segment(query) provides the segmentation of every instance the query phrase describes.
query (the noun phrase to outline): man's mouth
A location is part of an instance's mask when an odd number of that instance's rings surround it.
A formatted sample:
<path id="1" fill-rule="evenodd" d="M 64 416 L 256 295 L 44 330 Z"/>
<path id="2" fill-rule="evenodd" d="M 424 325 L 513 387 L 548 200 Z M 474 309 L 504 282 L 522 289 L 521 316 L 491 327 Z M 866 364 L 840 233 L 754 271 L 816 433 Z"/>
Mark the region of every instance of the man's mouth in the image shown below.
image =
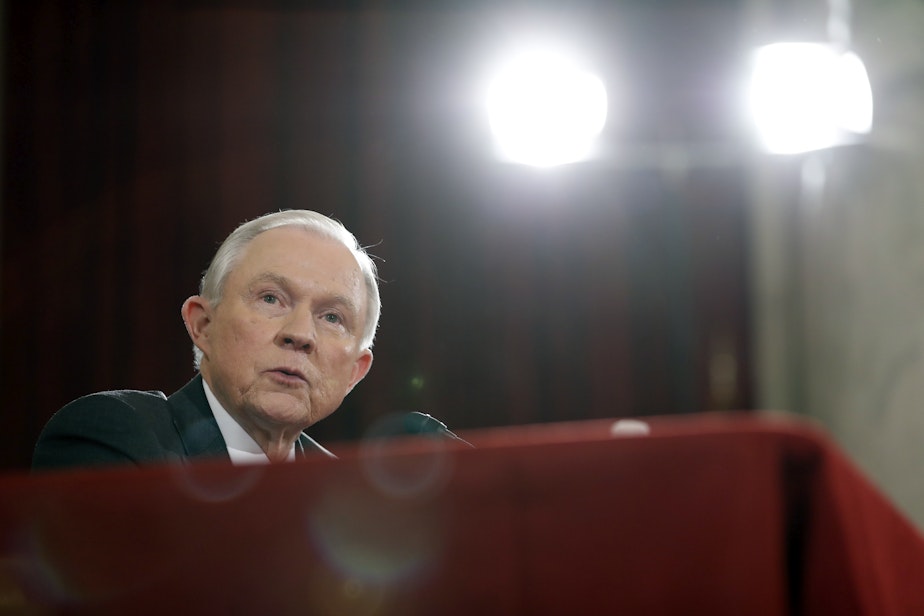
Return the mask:
<path id="1" fill-rule="evenodd" d="M 285 367 L 279 367 L 269 370 L 269 372 L 281 378 L 282 380 L 294 383 L 301 382 L 307 383 L 308 381 L 307 376 L 301 371 L 295 368 Z"/>

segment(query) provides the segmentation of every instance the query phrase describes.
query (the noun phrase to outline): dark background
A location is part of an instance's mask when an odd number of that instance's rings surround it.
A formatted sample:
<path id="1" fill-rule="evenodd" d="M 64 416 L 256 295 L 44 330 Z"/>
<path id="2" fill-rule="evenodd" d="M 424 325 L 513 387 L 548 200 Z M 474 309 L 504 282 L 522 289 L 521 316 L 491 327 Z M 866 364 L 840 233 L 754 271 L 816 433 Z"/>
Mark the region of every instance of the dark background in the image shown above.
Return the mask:
<path id="1" fill-rule="evenodd" d="M 738 144 L 743 136 L 733 101 L 743 55 L 740 2 L 586 2 L 517 4 L 425 2 L 212 2 L 38 0 L 5 4 L 1 316 L 3 468 L 25 467 L 43 422 L 65 402 L 92 391 L 117 388 L 158 389 L 171 393 L 193 376 L 191 349 L 179 313 L 219 242 L 242 220 L 281 208 L 309 208 L 337 217 L 379 258 L 384 308 L 372 372 L 338 412 L 311 430 L 326 443 L 356 439 L 379 414 L 400 410 L 427 410 L 458 430 L 510 424 L 752 408 L 748 257 L 749 178 L 746 155 L 721 164 L 665 165 L 663 157 L 644 157 L 660 144 Z M 599 63 L 612 100 L 601 159 L 539 171 L 496 162 L 473 91 L 479 75 L 505 36 L 529 24 L 551 25 L 582 41 Z"/>

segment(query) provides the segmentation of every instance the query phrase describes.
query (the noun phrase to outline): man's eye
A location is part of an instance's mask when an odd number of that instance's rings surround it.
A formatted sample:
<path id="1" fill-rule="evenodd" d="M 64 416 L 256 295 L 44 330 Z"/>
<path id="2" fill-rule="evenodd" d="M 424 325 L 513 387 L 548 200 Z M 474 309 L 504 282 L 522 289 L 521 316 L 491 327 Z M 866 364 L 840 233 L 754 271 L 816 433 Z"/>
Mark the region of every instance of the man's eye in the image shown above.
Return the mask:
<path id="1" fill-rule="evenodd" d="M 270 294 L 264 294 L 262 297 L 262 301 L 267 304 L 276 304 L 280 301 L 277 296 Z"/>
<path id="2" fill-rule="evenodd" d="M 343 321 L 340 316 L 334 313 L 329 313 L 324 315 L 324 319 L 328 322 L 334 324 L 339 324 Z"/>

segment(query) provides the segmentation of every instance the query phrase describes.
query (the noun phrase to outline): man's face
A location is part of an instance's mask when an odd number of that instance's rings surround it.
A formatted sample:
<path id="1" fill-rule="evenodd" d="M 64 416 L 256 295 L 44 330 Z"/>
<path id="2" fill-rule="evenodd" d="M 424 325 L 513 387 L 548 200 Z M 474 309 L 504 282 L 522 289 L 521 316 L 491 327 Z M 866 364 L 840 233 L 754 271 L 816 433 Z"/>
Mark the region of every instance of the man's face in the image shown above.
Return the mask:
<path id="1" fill-rule="evenodd" d="M 281 227 L 259 234 L 245 249 L 239 261 L 227 277 L 221 301 L 216 307 L 199 297 L 202 308 L 186 321 L 195 342 L 203 352 L 201 372 L 220 402 L 246 430 L 300 430 L 324 418 L 338 408 L 346 394 L 367 373 L 372 361 L 371 350 L 358 348 L 366 321 L 366 291 L 361 271 L 352 253 L 338 242 L 297 227 Z M 201 327 L 198 336 L 194 333 L 197 313 Z"/>

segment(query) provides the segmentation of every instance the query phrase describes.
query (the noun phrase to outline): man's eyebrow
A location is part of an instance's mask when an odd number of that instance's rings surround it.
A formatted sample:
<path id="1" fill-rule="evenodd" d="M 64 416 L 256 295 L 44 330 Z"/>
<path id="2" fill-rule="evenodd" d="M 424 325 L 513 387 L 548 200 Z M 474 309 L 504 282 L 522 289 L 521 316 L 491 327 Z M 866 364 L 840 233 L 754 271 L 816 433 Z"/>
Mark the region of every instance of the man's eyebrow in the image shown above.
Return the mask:
<path id="1" fill-rule="evenodd" d="M 340 295 L 336 295 L 331 297 L 329 303 L 332 305 L 339 305 L 343 306 L 350 312 L 357 315 L 359 314 L 359 309 L 356 303 L 350 298 L 345 296 Z"/>
<path id="2" fill-rule="evenodd" d="M 270 272 L 265 272 L 254 277 L 248 286 L 251 290 L 257 285 L 265 283 L 271 283 L 277 286 L 288 288 L 291 286 L 290 280 L 284 276 Z"/>

